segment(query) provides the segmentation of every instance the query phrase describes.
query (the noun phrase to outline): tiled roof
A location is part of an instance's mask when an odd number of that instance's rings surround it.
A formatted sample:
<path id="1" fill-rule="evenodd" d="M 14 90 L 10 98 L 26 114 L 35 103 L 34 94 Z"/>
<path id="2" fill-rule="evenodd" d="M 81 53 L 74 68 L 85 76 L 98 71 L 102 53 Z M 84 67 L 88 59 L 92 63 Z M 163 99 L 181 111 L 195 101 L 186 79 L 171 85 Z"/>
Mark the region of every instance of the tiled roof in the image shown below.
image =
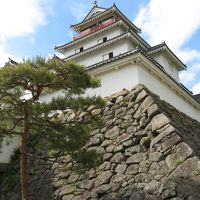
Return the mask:
<path id="1" fill-rule="evenodd" d="M 200 94 L 196 94 L 195 96 L 194 94 L 194 98 L 200 103 Z"/>
<path id="2" fill-rule="evenodd" d="M 82 55 L 90 52 L 96 49 L 109 44 L 117 41 L 121 39 L 125 38 L 129 36 L 129 34 L 132 34 L 129 32 L 125 32 L 127 33 L 124 33 L 108 40 L 105 42 L 98 44 L 96 44 L 96 45 L 86 49 L 83 51 L 72 55 L 64 59 L 67 59 L 65 60 L 71 59 L 80 55 Z"/>
<path id="3" fill-rule="evenodd" d="M 73 25 L 71 25 L 71 28 L 74 28 L 75 31 L 76 27 L 80 26 L 81 24 L 85 24 L 91 21 L 93 21 L 98 18 L 102 16 L 108 14 L 106 13 L 112 12 L 114 11 L 118 13 L 118 15 L 120 15 L 124 20 L 125 21 L 129 24 L 129 26 L 133 28 L 137 33 L 140 33 L 141 31 L 141 29 L 140 29 L 135 25 L 120 11 L 115 4 L 112 7 L 99 14 L 96 15 L 92 18 L 90 18 L 77 24 Z"/>
<path id="4" fill-rule="evenodd" d="M 163 43 L 157 45 L 150 48 L 148 52 L 149 55 L 151 55 L 155 53 L 163 50 L 166 49 L 172 57 L 174 57 L 175 60 L 179 62 L 177 63 L 180 63 L 182 67 L 182 69 L 187 69 L 187 67 L 176 55 L 167 45 L 164 41 Z"/>
<path id="5" fill-rule="evenodd" d="M 72 28 L 80 25 L 80 24 L 89 22 L 91 19 L 94 19 L 92 18 L 90 18 L 86 20 L 85 19 L 82 21 L 76 24 L 71 25 L 70 27 Z M 105 11 L 94 16 L 94 18 L 98 18 L 100 16 L 106 13 L 111 11 L 113 7 L 111 7 L 105 10 Z"/>
<path id="6" fill-rule="evenodd" d="M 89 70 L 99 67 L 105 64 L 110 63 L 116 60 L 122 59 L 123 58 L 134 54 L 138 52 L 137 48 L 136 50 L 133 50 L 119 55 L 107 60 L 102 61 L 98 63 L 96 63 L 87 67 L 86 69 Z"/>
<path id="7" fill-rule="evenodd" d="M 89 70 L 91 70 L 101 66 L 105 64 L 107 64 L 113 62 L 117 60 L 119 60 L 132 55 L 139 53 L 143 54 L 145 57 L 153 63 L 161 70 L 176 84 L 180 87 L 186 92 L 195 100 L 200 104 L 200 100 L 199 100 L 192 95 L 191 91 L 190 91 L 182 84 L 178 82 L 171 76 L 170 76 L 162 66 L 150 56 L 149 57 L 148 52 L 143 51 L 141 48 L 136 48 L 136 49 L 119 55 L 107 60 L 103 61 L 100 62 L 87 67 L 86 69 Z M 200 98 L 200 94 L 198 97 Z"/>
<path id="8" fill-rule="evenodd" d="M 120 21 L 117 22 L 111 25 L 99 30 L 88 35 L 84 37 L 77 40 L 74 40 L 63 45 L 57 46 L 53 49 L 57 50 L 61 50 L 68 47 L 69 46 L 73 45 L 90 37 L 91 36 L 93 36 L 99 34 L 99 33 L 109 29 L 122 23 L 121 19 Z"/>
<path id="9" fill-rule="evenodd" d="M 109 9 L 101 7 L 100 7 L 96 5 L 93 6 L 93 7 L 82 21 L 82 22 L 85 21 L 90 14 L 94 9 L 95 8 L 103 9 L 104 11 Z"/>

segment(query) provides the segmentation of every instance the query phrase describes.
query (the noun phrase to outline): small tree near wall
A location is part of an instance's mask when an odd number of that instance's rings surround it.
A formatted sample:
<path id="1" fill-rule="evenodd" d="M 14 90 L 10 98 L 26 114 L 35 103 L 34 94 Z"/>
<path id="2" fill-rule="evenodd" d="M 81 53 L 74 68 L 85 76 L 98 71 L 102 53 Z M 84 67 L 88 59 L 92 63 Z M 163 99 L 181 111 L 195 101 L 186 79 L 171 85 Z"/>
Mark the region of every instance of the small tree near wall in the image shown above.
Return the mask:
<path id="1" fill-rule="evenodd" d="M 99 97 L 86 97 L 83 95 L 88 88 L 94 88 L 99 86 L 99 82 L 87 74 L 84 67 L 72 62 L 66 62 L 56 59 L 46 59 L 41 57 L 37 57 L 31 60 L 27 60 L 18 64 L 8 64 L 0 69 L 0 138 L 11 137 L 19 135 L 21 139 L 20 146 L 20 174 L 22 194 L 22 199 L 28 200 L 28 186 L 27 169 L 26 165 L 27 161 L 27 146 L 30 140 L 34 138 L 40 141 L 40 148 L 47 152 L 44 156 L 53 156 L 48 152 L 54 152 L 54 156 L 58 156 L 65 153 L 70 154 L 71 156 L 79 161 L 90 163 L 90 159 L 82 147 L 85 145 L 89 138 L 89 130 L 97 125 L 98 119 L 91 116 L 87 117 L 84 121 L 76 121 L 67 124 L 57 119 L 52 120 L 49 116 L 52 111 L 59 110 L 71 109 L 75 111 L 83 111 L 90 105 L 102 106 L 104 104 L 102 99 Z M 61 90 L 66 93 L 64 96 L 56 97 L 48 102 L 40 102 L 39 98 L 46 92 L 58 91 L 56 90 Z M 30 95 L 26 95 L 27 91 Z"/>

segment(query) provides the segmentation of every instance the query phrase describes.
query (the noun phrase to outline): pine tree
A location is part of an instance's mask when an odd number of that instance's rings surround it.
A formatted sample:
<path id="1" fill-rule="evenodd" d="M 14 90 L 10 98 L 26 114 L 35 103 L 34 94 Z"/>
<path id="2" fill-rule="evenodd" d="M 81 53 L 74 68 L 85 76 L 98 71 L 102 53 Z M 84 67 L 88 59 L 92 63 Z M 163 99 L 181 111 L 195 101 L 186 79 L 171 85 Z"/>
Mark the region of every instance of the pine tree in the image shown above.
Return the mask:
<path id="1" fill-rule="evenodd" d="M 30 60 L 26 60 L 18 64 L 8 64 L 0 69 L 0 138 L 13 137 L 17 135 L 21 138 L 19 150 L 20 150 L 20 174 L 22 195 L 22 199 L 28 200 L 28 186 L 27 169 L 26 165 L 27 161 L 27 145 L 34 140 L 38 140 L 41 145 L 35 145 L 35 148 L 40 148 L 40 152 L 47 152 L 46 156 L 53 155 L 49 152 L 54 152 L 54 157 L 66 153 L 70 155 L 79 162 L 79 161 L 87 164 L 91 164 L 90 156 L 84 151 L 83 147 L 89 139 L 89 130 L 97 125 L 98 120 L 92 116 L 88 117 L 83 121 L 76 121 L 67 124 L 57 119 L 52 120 L 49 116 L 52 111 L 59 110 L 71 109 L 75 111 L 83 111 L 90 105 L 95 105 L 99 107 L 103 105 L 103 100 L 99 97 L 85 97 L 84 92 L 89 88 L 94 88 L 99 86 L 99 81 L 89 76 L 86 72 L 84 67 L 72 62 L 63 62 L 62 60 L 54 59 L 46 59 L 41 57 L 37 57 Z M 53 98 L 50 102 L 40 102 L 40 97 L 48 92 L 51 92 L 61 90 L 65 95 Z M 25 94 L 29 92 L 29 98 Z"/>

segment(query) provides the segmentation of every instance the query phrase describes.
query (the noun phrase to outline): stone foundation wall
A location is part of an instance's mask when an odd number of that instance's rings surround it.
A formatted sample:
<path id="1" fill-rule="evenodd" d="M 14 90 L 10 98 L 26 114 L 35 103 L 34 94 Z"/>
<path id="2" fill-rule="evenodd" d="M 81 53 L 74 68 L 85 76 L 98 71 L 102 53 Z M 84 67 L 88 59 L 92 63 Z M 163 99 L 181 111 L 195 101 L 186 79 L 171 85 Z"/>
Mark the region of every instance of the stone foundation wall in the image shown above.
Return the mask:
<path id="1" fill-rule="evenodd" d="M 88 151 L 94 150 L 103 155 L 103 164 L 96 168 L 89 171 L 84 175 L 79 175 L 73 172 L 62 170 L 64 166 L 54 166 L 55 170 L 54 173 L 55 177 L 54 182 L 55 192 L 56 198 L 60 198 L 63 200 L 120 200 L 159 200 L 163 199 L 180 200 L 200 200 L 200 168 L 199 151 L 200 143 L 196 146 L 197 142 L 200 142 L 200 124 L 181 113 L 149 92 L 141 85 L 129 92 L 123 91 L 108 98 L 106 107 L 102 110 L 92 107 L 87 111 L 93 113 L 93 115 L 101 115 L 106 124 L 103 128 L 92 131 L 92 137 L 88 144 Z M 72 165 L 69 158 L 66 168 Z M 86 113 L 78 118 L 88 116 Z"/>
<path id="2" fill-rule="evenodd" d="M 37 187 L 35 192 L 33 192 L 33 200 L 37 195 L 37 200 L 49 199 L 64 200 L 163 200 L 167 199 L 174 200 L 200 200 L 200 194 L 200 123 L 181 113 L 167 103 L 162 101 L 143 86 L 140 85 L 131 91 L 122 91 L 107 98 L 107 102 L 104 109 L 96 109 L 93 105 L 84 113 L 75 114 L 71 111 L 60 112 L 53 116 L 67 121 L 80 120 L 84 119 L 90 111 L 94 115 L 102 116 L 103 121 L 106 122 L 104 126 L 91 132 L 91 138 L 87 146 L 88 151 L 94 150 L 103 156 L 103 163 L 95 169 L 92 169 L 84 174 L 79 174 L 69 170 L 73 164 L 71 158 L 67 156 L 62 159 L 63 164 L 55 163 L 47 175 L 47 184 L 41 184 L 40 179 L 45 183 L 45 174 L 40 175 L 35 183 Z M 48 197 L 37 192 L 43 190 Z M 5 184 L 0 186 L 5 189 Z"/>

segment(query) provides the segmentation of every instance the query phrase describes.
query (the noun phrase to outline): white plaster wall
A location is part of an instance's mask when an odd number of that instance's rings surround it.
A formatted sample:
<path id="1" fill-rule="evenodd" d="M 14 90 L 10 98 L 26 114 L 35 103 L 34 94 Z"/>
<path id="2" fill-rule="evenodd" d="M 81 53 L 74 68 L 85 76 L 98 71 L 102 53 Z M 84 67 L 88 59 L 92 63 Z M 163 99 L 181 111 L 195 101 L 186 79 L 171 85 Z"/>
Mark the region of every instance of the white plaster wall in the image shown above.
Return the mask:
<path id="1" fill-rule="evenodd" d="M 200 111 L 195 108 L 187 101 L 182 97 L 175 91 L 157 77 L 151 73 L 147 71 L 144 67 L 133 64 L 128 64 L 123 66 L 118 69 L 113 69 L 103 73 L 97 75 L 97 77 L 101 79 L 101 87 L 94 89 L 89 89 L 87 92 L 88 95 L 100 95 L 103 97 L 108 96 L 116 92 L 118 92 L 125 88 L 130 89 L 138 84 L 142 84 L 146 86 L 149 90 L 158 95 L 163 100 L 164 100 L 175 107 L 182 112 L 196 120 L 200 121 Z M 54 96 L 61 95 L 63 92 L 57 92 L 43 97 L 42 101 L 48 101 Z"/>
<path id="2" fill-rule="evenodd" d="M 63 90 L 58 90 L 60 91 L 56 91 L 48 94 L 42 95 L 39 99 L 40 102 L 49 102 L 53 99 L 52 98 L 60 96 L 60 97 L 64 96 L 64 92 L 61 91 Z"/>
<path id="3" fill-rule="evenodd" d="M 10 159 L 10 158 L 13 154 L 15 150 L 19 147 L 20 142 L 20 138 L 19 136 L 15 136 L 11 138 L 4 138 L 2 144 L 1 148 L 0 149 L 0 163 L 9 163 Z"/>
<path id="4" fill-rule="evenodd" d="M 130 89 L 134 87 L 138 84 L 142 84 L 146 86 L 149 90 L 158 95 L 163 100 L 164 100 L 172 105 L 182 112 L 196 120 L 200 121 L 200 111 L 193 107 L 189 102 L 184 100 L 183 97 L 179 96 L 176 91 L 169 87 L 162 81 L 157 78 L 152 74 L 150 72 L 146 71 L 144 67 L 133 64 L 128 64 L 123 66 L 118 69 L 113 69 L 103 73 L 96 75 L 101 81 L 101 88 L 91 89 L 87 90 L 87 95 L 99 95 L 103 97 L 108 96 L 116 92 L 118 92 L 125 88 Z M 63 95 L 64 94 L 60 91 L 44 96 L 39 100 L 44 101 L 48 101 L 52 99 L 52 97 Z"/>
<path id="5" fill-rule="evenodd" d="M 104 55 L 110 52 L 113 52 L 113 56 L 117 56 L 118 55 L 126 52 L 129 51 L 127 39 L 124 39 L 109 45 L 96 50 L 92 52 L 87 53 L 84 55 L 78 57 L 74 59 L 75 61 L 86 66 L 89 66 L 97 63 L 103 61 L 103 55 Z"/>
<path id="6" fill-rule="evenodd" d="M 89 95 L 99 95 L 103 97 L 108 96 L 112 94 L 120 91 L 124 89 L 125 88 L 130 90 L 131 89 L 138 84 L 138 76 L 137 67 L 136 65 L 128 64 L 123 66 L 118 69 L 113 69 L 103 73 L 97 75 L 99 76 L 96 77 L 100 78 L 101 82 L 101 87 L 99 88 L 93 89 L 89 89 L 86 93 Z"/>
<path id="7" fill-rule="evenodd" d="M 175 65 L 174 67 L 172 62 L 170 62 L 170 61 L 166 56 L 159 54 L 151 56 L 162 66 L 163 66 L 166 71 L 176 80 L 179 82 L 180 82 L 179 77 L 178 71 L 175 67 Z"/>
<path id="8" fill-rule="evenodd" d="M 127 42 L 127 50 L 130 51 L 136 48 L 137 45 L 133 43 L 133 41 L 129 39 L 125 42 Z"/>
<path id="9" fill-rule="evenodd" d="M 95 95 L 99 95 L 103 97 L 109 96 L 110 95 L 116 92 L 118 92 L 124 89 L 125 88 L 130 90 L 131 89 L 138 84 L 139 79 L 138 78 L 137 65 L 128 64 L 123 66 L 118 69 L 112 69 L 106 72 L 97 75 L 96 77 L 100 79 L 101 81 L 101 87 L 93 89 L 88 89 L 85 94 L 91 96 Z M 64 96 L 64 93 L 60 90 L 61 91 L 52 92 L 54 93 L 44 95 L 40 97 L 40 101 L 43 102 L 49 102 L 53 97 Z"/>
<path id="10" fill-rule="evenodd" d="M 112 28 L 102 32 L 98 34 L 88 38 L 83 41 L 79 42 L 76 44 L 72 46 L 68 47 L 64 54 L 65 57 L 68 57 L 75 54 L 75 50 L 81 47 L 84 47 L 84 50 L 94 46 L 97 45 L 97 40 L 103 38 L 103 37 L 107 37 L 108 40 L 120 35 L 121 34 L 125 31 L 124 30 L 123 28 L 119 26 L 116 26 Z"/>
<path id="11" fill-rule="evenodd" d="M 171 88 L 169 88 L 169 87 L 154 76 L 148 72 L 142 67 L 139 67 L 138 69 L 139 83 L 144 85 L 151 91 L 156 94 L 163 100 L 164 100 L 175 107 L 182 112 L 196 120 L 200 121 L 200 110 L 198 110 L 192 106 L 189 102 L 186 101 L 181 97 Z"/>

